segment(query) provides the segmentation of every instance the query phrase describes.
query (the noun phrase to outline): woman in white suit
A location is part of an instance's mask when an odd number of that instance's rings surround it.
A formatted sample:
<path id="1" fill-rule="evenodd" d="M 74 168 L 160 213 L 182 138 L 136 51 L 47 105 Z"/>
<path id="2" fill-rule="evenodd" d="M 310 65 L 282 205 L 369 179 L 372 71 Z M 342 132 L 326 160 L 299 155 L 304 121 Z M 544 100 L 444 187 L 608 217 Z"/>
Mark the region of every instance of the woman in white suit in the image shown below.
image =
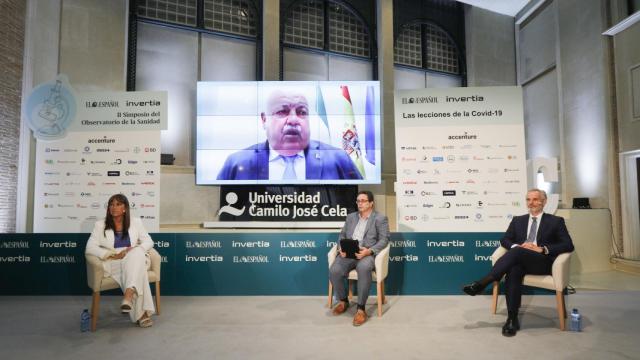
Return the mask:
<path id="1" fill-rule="evenodd" d="M 105 219 L 97 222 L 87 243 L 85 253 L 95 256 L 103 260 L 105 275 L 113 278 L 120 286 L 124 294 L 121 306 L 121 312 L 129 314 L 131 321 L 142 327 L 150 327 L 153 323 L 150 317 L 155 311 L 148 279 L 147 270 L 151 262 L 147 253 L 153 246 L 153 242 L 139 218 L 130 217 L 128 198 L 121 194 L 115 194 L 109 198 Z"/>

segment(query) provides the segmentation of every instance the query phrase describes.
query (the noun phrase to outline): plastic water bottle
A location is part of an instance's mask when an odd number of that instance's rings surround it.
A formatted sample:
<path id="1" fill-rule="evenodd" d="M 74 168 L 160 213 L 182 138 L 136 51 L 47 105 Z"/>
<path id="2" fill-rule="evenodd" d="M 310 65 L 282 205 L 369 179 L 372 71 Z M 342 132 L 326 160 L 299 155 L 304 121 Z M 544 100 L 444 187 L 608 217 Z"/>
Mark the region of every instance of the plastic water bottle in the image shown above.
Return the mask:
<path id="1" fill-rule="evenodd" d="M 90 321 L 91 317 L 89 313 L 88 309 L 84 309 L 82 313 L 81 314 L 81 332 L 86 332 L 90 330 Z"/>
<path id="2" fill-rule="evenodd" d="M 576 332 L 580 332 L 581 330 L 581 316 L 579 312 L 578 313 L 578 309 L 574 308 L 572 311 L 571 315 L 570 330 Z"/>

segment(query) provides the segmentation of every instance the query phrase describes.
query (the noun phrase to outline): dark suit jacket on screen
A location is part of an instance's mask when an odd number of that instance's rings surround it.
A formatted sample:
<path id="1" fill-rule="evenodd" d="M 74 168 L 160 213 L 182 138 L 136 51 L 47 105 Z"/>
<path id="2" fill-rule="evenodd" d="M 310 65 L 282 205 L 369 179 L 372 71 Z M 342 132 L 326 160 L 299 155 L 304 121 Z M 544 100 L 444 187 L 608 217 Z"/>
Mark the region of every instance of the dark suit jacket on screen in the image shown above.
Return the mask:
<path id="1" fill-rule="evenodd" d="M 329 180 L 344 179 L 362 179 L 362 177 L 352 161 L 346 153 L 342 150 L 321 142 L 312 140 L 305 151 L 306 173 L 306 179 L 325 179 Z M 267 142 L 257 144 L 245 149 L 232 154 L 227 158 L 222 168 L 217 177 L 217 180 L 269 180 L 269 146 Z"/>

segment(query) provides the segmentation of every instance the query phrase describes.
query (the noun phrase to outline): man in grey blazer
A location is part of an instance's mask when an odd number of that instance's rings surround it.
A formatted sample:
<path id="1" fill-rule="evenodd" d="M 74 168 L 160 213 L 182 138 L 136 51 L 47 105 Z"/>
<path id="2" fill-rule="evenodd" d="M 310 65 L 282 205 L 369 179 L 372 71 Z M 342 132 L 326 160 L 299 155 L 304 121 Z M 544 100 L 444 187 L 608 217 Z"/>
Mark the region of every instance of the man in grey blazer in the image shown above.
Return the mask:
<path id="1" fill-rule="evenodd" d="M 355 268 L 358 275 L 358 308 L 353 320 L 353 326 L 361 326 L 367 319 L 365 307 L 372 281 L 372 271 L 374 267 L 374 256 L 387 246 L 389 239 L 389 231 L 388 218 L 374 210 L 374 195 L 369 191 L 360 191 L 357 196 L 357 202 L 358 211 L 348 215 L 341 231 L 339 239 L 353 239 L 359 241 L 360 249 L 356 255 L 356 259 L 347 258 L 345 252 L 341 251 L 338 241 L 339 256 L 337 256 L 329 271 L 330 280 L 334 289 L 339 302 L 333 310 L 333 315 L 339 315 L 345 312 L 349 305 L 345 284 L 349 272 Z"/>

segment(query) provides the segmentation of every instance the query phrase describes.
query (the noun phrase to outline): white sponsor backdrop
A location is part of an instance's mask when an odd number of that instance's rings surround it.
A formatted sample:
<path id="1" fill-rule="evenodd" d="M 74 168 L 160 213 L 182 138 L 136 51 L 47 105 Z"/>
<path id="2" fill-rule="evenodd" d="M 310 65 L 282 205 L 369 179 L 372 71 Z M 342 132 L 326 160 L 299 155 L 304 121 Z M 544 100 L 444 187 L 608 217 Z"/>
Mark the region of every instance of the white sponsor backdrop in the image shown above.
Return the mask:
<path id="1" fill-rule="evenodd" d="M 135 131 L 133 132 L 104 132 L 99 134 L 92 132 L 70 132 L 64 139 L 53 141 L 38 141 L 34 199 L 34 232 L 62 232 L 67 233 L 90 232 L 96 220 L 104 218 L 106 211 L 106 203 L 110 196 L 117 193 L 123 193 L 129 199 L 133 216 L 141 217 L 148 231 L 159 231 L 159 213 L 160 131 Z"/>
<path id="2" fill-rule="evenodd" d="M 166 92 L 94 92 L 76 96 L 78 111 L 64 138 L 49 141 L 38 139 L 36 147 L 36 161 L 34 195 L 34 232 L 67 233 L 91 232 L 94 222 L 105 217 L 108 198 L 113 194 L 122 193 L 129 199 L 133 216 L 141 217 L 148 231 L 159 232 L 160 166 L 160 130 L 166 127 L 166 115 L 167 111 Z"/>
<path id="3" fill-rule="evenodd" d="M 404 90 L 395 92 L 396 157 L 398 181 L 396 185 L 398 223 L 400 231 L 433 232 L 503 232 L 513 216 L 526 212 L 525 195 L 527 189 L 522 92 L 520 87 L 485 87 L 481 88 L 461 88 Z"/>

